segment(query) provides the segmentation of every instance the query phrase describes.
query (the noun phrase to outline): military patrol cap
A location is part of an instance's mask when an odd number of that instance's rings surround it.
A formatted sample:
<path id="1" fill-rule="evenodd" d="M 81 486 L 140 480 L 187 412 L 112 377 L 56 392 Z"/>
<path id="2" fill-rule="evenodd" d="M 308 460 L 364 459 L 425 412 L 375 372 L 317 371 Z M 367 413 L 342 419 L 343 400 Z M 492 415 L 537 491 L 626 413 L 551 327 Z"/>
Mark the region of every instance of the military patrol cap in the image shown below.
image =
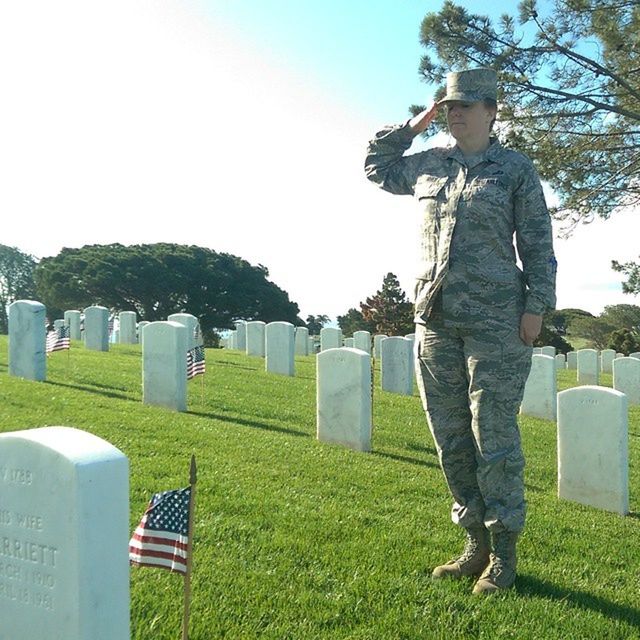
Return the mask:
<path id="1" fill-rule="evenodd" d="M 447 83 L 446 94 L 437 104 L 442 104 L 449 101 L 476 102 L 486 99 L 497 101 L 497 74 L 495 70 L 489 68 L 481 67 L 447 74 Z"/>

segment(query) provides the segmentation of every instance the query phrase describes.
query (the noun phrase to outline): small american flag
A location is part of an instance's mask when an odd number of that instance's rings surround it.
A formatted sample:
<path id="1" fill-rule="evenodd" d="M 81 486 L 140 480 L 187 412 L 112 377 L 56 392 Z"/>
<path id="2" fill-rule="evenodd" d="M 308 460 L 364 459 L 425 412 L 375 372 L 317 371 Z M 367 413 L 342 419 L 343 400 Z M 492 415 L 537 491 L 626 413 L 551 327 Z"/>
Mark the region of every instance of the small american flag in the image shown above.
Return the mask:
<path id="1" fill-rule="evenodd" d="M 191 487 L 154 494 L 144 514 L 129 543 L 129 558 L 131 564 L 159 567 L 184 574 L 187 570 L 187 557 L 189 529 L 189 514 Z"/>
<path id="2" fill-rule="evenodd" d="M 205 373 L 205 353 L 204 346 L 199 345 L 187 351 L 187 380 L 191 379 L 197 375 Z"/>
<path id="3" fill-rule="evenodd" d="M 47 354 L 55 351 L 70 349 L 70 328 L 66 326 L 62 326 L 48 332 L 46 338 L 45 351 Z"/>

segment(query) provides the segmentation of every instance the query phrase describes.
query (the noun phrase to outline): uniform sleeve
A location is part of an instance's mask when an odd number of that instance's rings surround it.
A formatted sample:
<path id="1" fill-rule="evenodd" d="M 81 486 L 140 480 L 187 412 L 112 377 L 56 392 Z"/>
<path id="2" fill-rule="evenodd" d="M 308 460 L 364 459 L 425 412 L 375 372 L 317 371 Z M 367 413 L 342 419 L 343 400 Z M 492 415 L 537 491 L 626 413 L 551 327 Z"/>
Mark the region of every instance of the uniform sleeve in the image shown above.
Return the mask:
<path id="1" fill-rule="evenodd" d="M 555 309 L 556 299 L 555 289 L 556 281 L 556 261 L 553 249 L 551 221 L 538 175 L 530 160 L 526 159 L 521 180 L 514 194 L 516 241 L 518 251 L 523 267 L 525 281 L 527 288 L 525 312 L 541 315 L 546 309 Z"/>
<path id="2" fill-rule="evenodd" d="M 377 133 L 373 139 L 368 144 L 365 162 L 365 173 L 368 179 L 390 193 L 401 195 L 412 195 L 417 175 L 417 170 L 420 160 L 421 153 L 407 156 L 402 155 L 411 147 L 414 136 L 408 121 L 402 125 L 395 125 L 386 127 Z"/>

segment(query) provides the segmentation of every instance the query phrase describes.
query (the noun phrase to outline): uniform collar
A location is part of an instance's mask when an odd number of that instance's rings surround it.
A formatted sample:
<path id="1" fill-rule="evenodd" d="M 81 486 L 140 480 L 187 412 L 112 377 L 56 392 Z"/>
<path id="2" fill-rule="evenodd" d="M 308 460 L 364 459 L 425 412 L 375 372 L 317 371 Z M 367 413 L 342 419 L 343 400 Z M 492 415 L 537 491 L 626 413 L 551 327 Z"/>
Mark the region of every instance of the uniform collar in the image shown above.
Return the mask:
<path id="1" fill-rule="evenodd" d="M 479 154 L 466 159 L 464 155 L 457 145 L 450 148 L 447 158 L 451 158 L 466 166 L 470 166 L 472 167 L 484 161 L 489 161 L 501 164 L 505 161 L 503 155 L 504 149 L 496 137 L 490 137 L 490 145 L 485 151 Z"/>

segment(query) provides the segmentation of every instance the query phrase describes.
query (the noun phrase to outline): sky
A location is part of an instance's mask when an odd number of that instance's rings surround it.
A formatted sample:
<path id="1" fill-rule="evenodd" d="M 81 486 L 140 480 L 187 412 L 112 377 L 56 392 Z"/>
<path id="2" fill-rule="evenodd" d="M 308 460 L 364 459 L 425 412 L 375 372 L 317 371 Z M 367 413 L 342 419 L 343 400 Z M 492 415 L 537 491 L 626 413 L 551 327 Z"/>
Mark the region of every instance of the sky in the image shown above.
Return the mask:
<path id="1" fill-rule="evenodd" d="M 308 0 L 58 0 L 0 3 L 0 80 L 4 97 L 0 104 L 0 209 L 3 221 L 0 242 L 41 258 L 84 244 L 176 242 L 231 253 L 269 269 L 270 278 L 300 306 L 300 316 L 325 314 L 334 319 L 378 290 L 386 273 L 394 272 L 410 296 L 418 257 L 418 210 L 411 198 L 388 195 L 366 181 L 362 170 L 366 143 L 383 125 L 407 120 L 409 104 L 428 103 L 435 88 L 421 82 L 417 70 L 423 50 L 417 38 L 423 15 L 439 9 L 443 0 L 325 0 L 322 4 Z M 637 260 L 640 254 L 640 215 L 631 210 L 578 228 L 568 240 L 554 240 L 558 263 L 558 308 L 577 307 L 598 314 L 606 304 L 640 304 L 640 297 L 621 293 L 621 275 L 610 270 L 610 260 Z M 484 1 L 462 2 L 471 11 L 486 12 Z M 516 11 L 516 1 L 502 4 L 500 11 Z M 410 152 L 425 148 L 418 140 Z"/>

